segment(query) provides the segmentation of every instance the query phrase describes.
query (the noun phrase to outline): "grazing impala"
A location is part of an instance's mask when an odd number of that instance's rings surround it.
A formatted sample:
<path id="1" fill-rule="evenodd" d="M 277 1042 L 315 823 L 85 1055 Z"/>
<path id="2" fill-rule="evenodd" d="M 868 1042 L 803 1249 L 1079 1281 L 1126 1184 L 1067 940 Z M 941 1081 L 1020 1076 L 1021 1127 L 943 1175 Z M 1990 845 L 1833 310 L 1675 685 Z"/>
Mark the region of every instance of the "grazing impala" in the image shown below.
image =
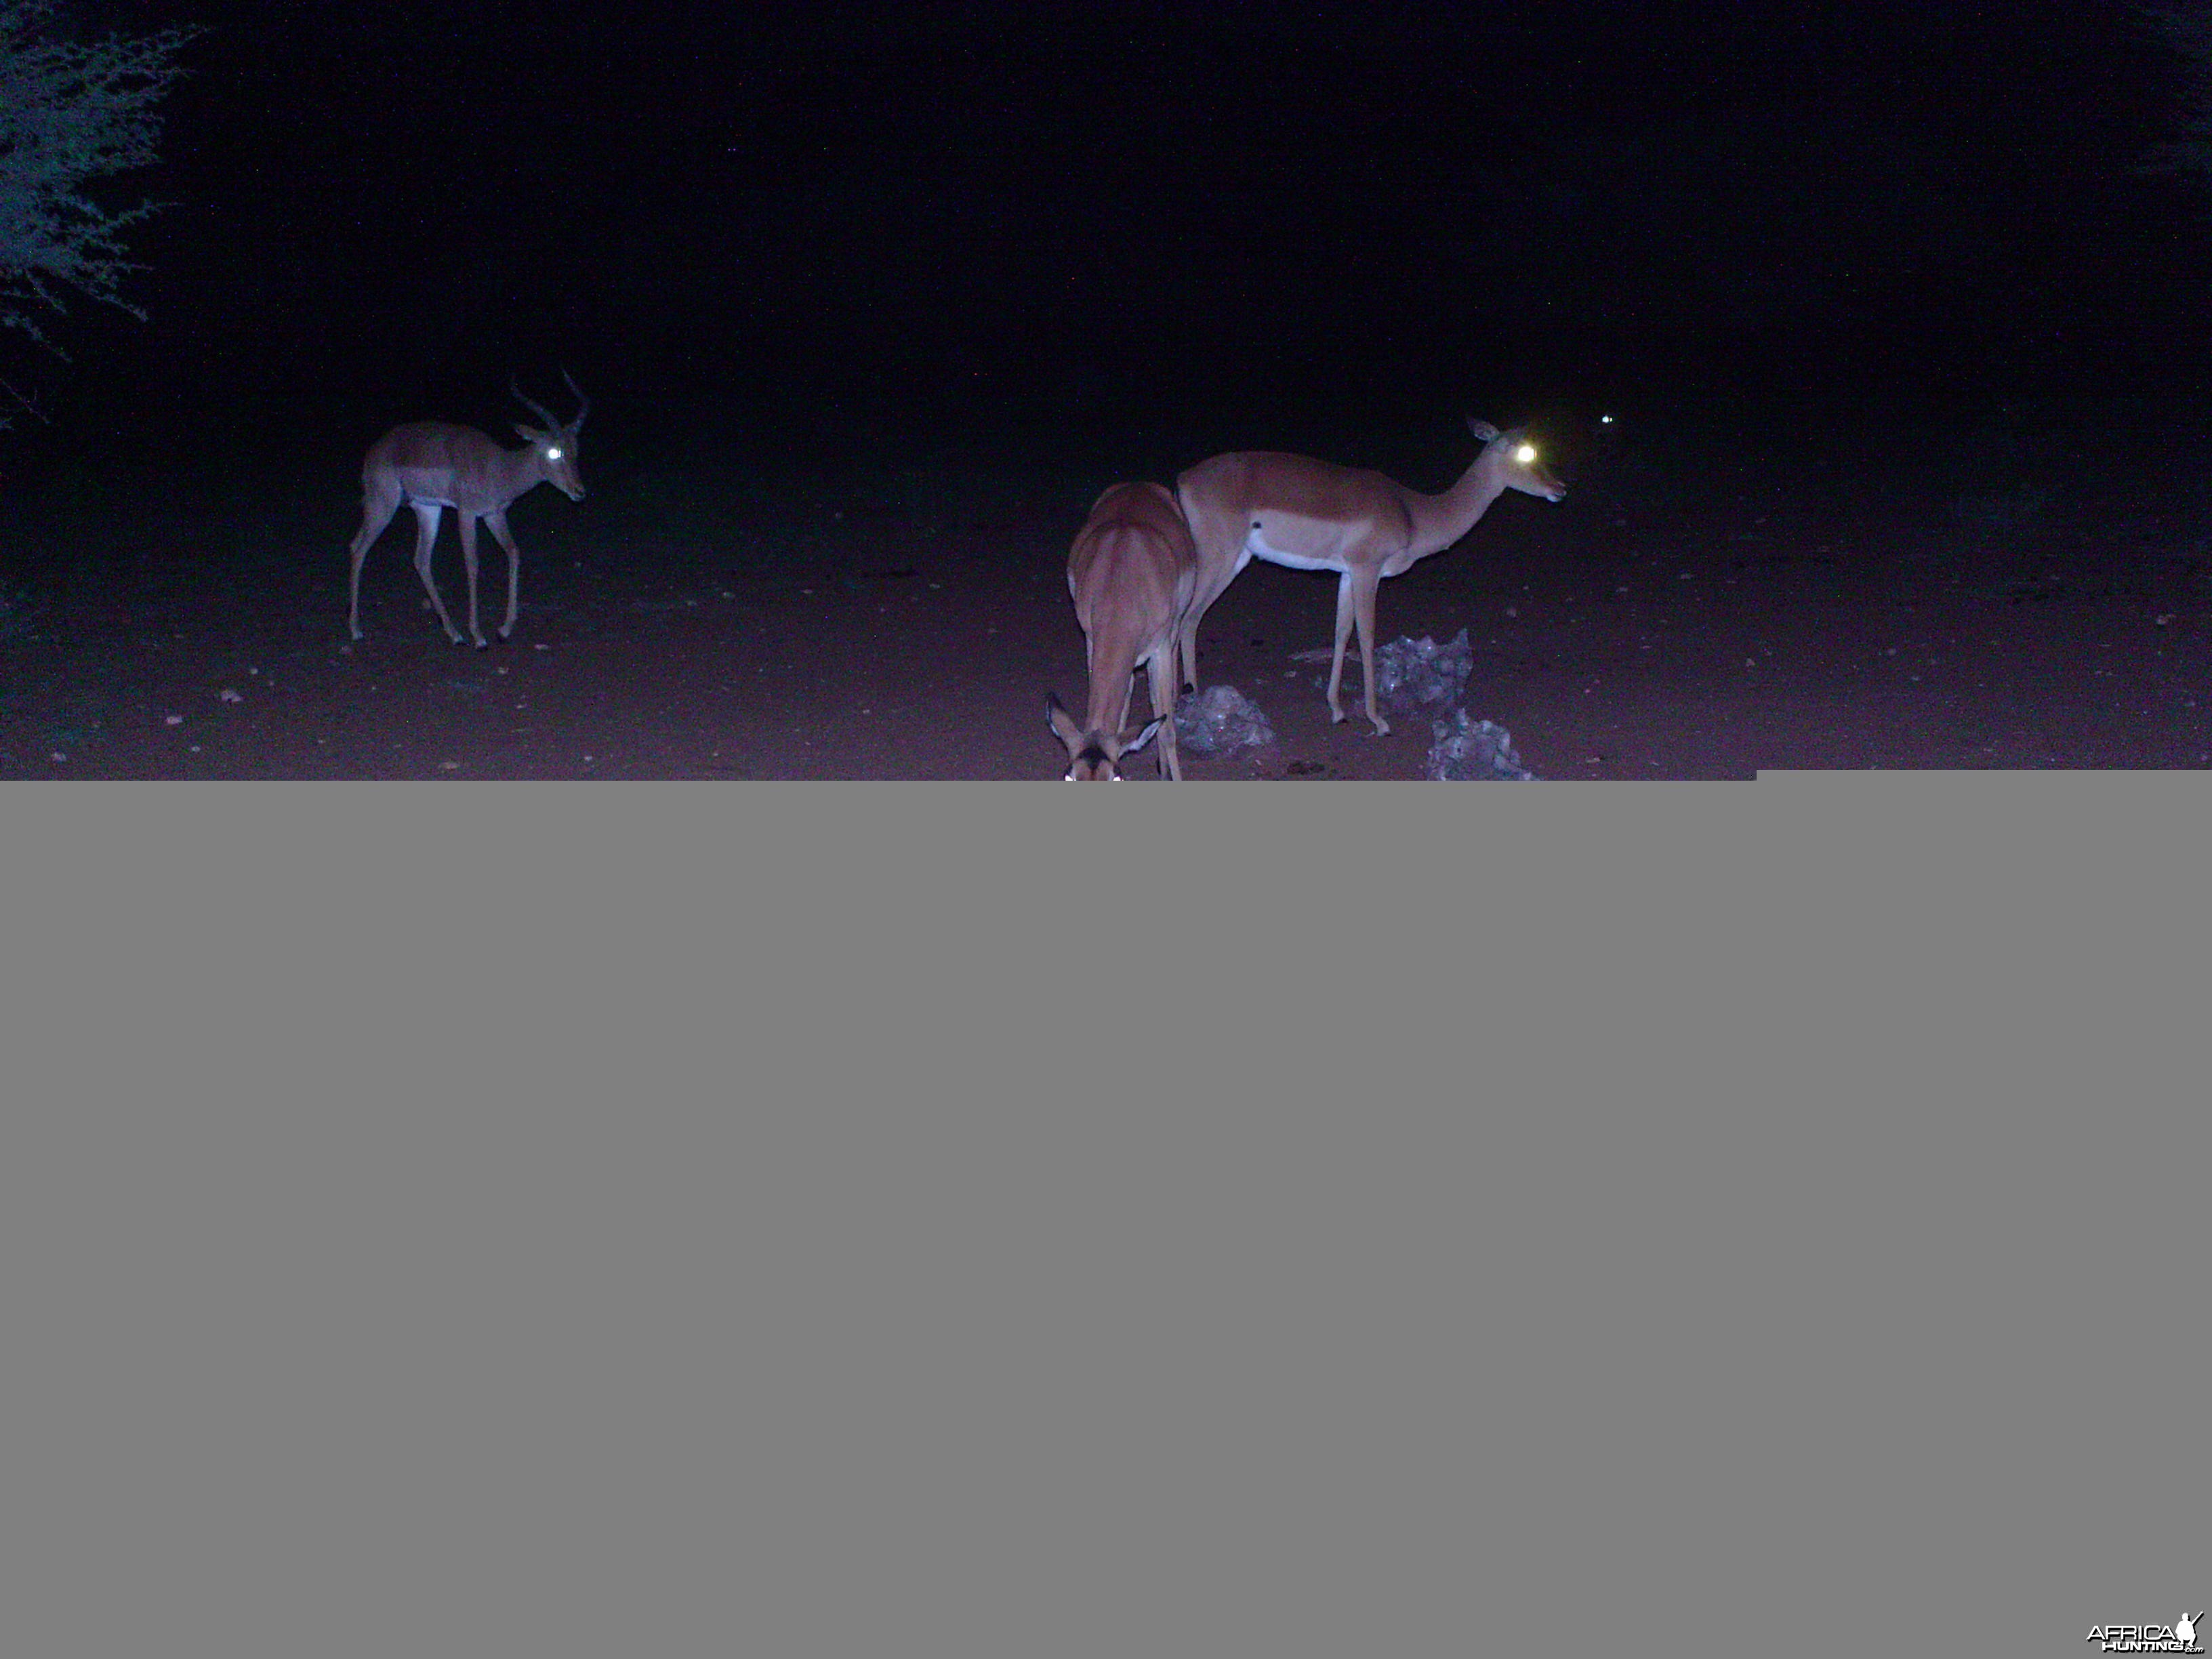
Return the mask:
<path id="1" fill-rule="evenodd" d="M 1079 725 L 1053 694 L 1048 693 L 1048 722 L 1070 752 L 1069 781 L 1116 780 L 1120 759 L 1160 735 L 1157 757 L 1160 776 L 1178 781 L 1182 776 L 1172 712 L 1177 689 L 1177 626 L 1193 591 L 1197 568 L 1191 536 L 1174 495 L 1159 483 L 1144 483 L 1112 485 L 1098 498 L 1070 551 L 1068 585 L 1086 641 L 1089 685 L 1086 718 Z M 1152 719 L 1139 730 L 1127 728 L 1133 675 L 1140 665 L 1147 670 Z"/>
<path id="2" fill-rule="evenodd" d="M 585 496 L 578 467 L 578 437 L 590 404 L 564 369 L 563 377 L 580 404 L 574 419 L 564 424 L 514 386 L 513 394 L 545 423 L 543 428 L 515 423 L 527 447 L 510 452 L 473 428 L 435 422 L 400 425 L 372 444 L 363 463 L 363 522 L 351 543 L 349 627 L 352 639 L 362 638 L 358 616 L 360 580 L 366 553 L 404 501 L 418 520 L 414 566 L 451 641 L 461 641 L 431 576 L 431 554 L 443 508 L 456 509 L 469 592 L 469 635 L 478 648 L 487 646 L 478 623 L 476 522 L 482 520 L 507 555 L 510 588 L 500 638 L 510 638 L 517 616 L 520 553 L 505 517 L 508 505 L 541 482 L 551 483 L 574 501 Z"/>
<path id="3" fill-rule="evenodd" d="M 1503 491 L 1510 488 L 1556 502 L 1565 496 L 1564 486 L 1539 464 L 1536 450 L 1520 429 L 1501 434 L 1490 423 L 1469 419 L 1470 430 L 1485 447 L 1455 484 L 1433 496 L 1410 489 L 1377 471 L 1352 469 L 1296 454 L 1248 451 L 1216 456 L 1181 474 L 1176 489 L 1200 559 L 1198 584 L 1181 626 L 1182 670 L 1194 688 L 1197 629 L 1206 611 L 1253 556 L 1296 568 L 1334 570 L 1340 574 L 1333 660 L 1328 697 L 1333 721 L 1344 720 L 1339 698 L 1346 643 L 1356 620 L 1365 675 L 1364 711 L 1378 736 L 1390 729 L 1376 711 L 1374 661 L 1375 601 L 1379 581 L 1461 540 Z"/>

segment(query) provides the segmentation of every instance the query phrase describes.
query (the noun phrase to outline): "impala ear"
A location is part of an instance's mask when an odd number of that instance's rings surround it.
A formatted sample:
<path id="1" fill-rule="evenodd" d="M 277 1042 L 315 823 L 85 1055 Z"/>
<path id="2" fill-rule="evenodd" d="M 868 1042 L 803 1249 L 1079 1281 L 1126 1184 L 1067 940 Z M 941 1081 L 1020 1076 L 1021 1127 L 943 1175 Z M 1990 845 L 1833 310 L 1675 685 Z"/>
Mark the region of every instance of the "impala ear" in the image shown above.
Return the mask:
<path id="1" fill-rule="evenodd" d="M 1048 726 L 1072 751 L 1079 746 L 1084 734 L 1073 718 L 1060 703 L 1055 694 L 1048 692 L 1046 701 Z"/>
<path id="2" fill-rule="evenodd" d="M 1151 742 L 1164 722 L 1164 715 L 1153 719 L 1139 730 L 1133 738 L 1121 744 L 1121 753 L 1125 755 L 1140 751 Z"/>
<path id="3" fill-rule="evenodd" d="M 1468 416 L 1468 428 L 1478 441 L 1487 444 L 1496 441 L 1500 435 L 1498 429 L 1490 422 Z"/>
<path id="4" fill-rule="evenodd" d="M 535 444 L 546 439 L 550 434 L 539 429 L 516 422 L 514 426 L 514 430 L 526 441 Z"/>

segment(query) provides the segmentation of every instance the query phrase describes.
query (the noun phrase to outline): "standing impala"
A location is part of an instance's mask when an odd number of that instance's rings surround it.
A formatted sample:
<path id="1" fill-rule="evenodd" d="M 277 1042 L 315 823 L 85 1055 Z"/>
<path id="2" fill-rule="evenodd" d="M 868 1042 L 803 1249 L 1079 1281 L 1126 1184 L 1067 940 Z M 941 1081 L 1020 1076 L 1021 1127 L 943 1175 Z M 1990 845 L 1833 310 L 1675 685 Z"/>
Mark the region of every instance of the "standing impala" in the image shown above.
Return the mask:
<path id="1" fill-rule="evenodd" d="M 1159 483 L 1144 483 L 1111 485 L 1097 500 L 1070 551 L 1068 585 L 1086 638 L 1089 687 L 1086 717 L 1079 725 L 1050 692 L 1047 698 L 1048 721 L 1070 753 L 1069 781 L 1116 780 L 1120 759 L 1159 735 L 1157 759 L 1162 777 L 1182 779 L 1173 715 L 1177 686 L 1177 625 L 1193 592 L 1197 568 L 1190 534 L 1174 495 Z M 1147 670 L 1152 719 L 1139 730 L 1126 728 L 1134 673 L 1140 665 Z"/>
<path id="2" fill-rule="evenodd" d="M 1509 488 L 1557 502 L 1565 489 L 1539 464 L 1536 449 L 1519 429 L 1502 434 L 1487 422 L 1469 419 L 1468 427 L 1484 447 L 1455 484 L 1441 495 L 1417 493 L 1377 471 L 1351 469 L 1297 454 L 1250 451 L 1216 456 L 1181 474 L 1176 490 L 1196 544 L 1200 578 L 1181 626 L 1182 667 L 1194 688 L 1197 631 L 1204 614 L 1253 556 L 1295 568 L 1333 570 L 1340 574 L 1333 660 L 1328 697 L 1333 721 L 1345 720 L 1339 696 L 1347 640 L 1357 622 L 1365 676 L 1364 711 L 1378 736 L 1390 729 L 1376 710 L 1374 662 L 1375 602 L 1379 581 L 1461 540 L 1504 490 Z"/>
<path id="3" fill-rule="evenodd" d="M 479 649 L 487 644 L 478 625 L 476 522 L 481 519 L 508 556 L 509 588 L 505 619 L 498 631 L 501 640 L 510 637 L 517 617 L 520 551 L 507 524 L 507 507 L 540 482 L 551 483 L 574 501 L 585 496 L 578 467 L 578 437 L 590 404 L 565 369 L 562 376 L 580 404 L 574 419 L 564 424 L 513 386 L 514 396 L 545 423 L 543 428 L 515 423 L 527 447 L 510 452 L 476 428 L 439 422 L 404 424 L 387 432 L 369 447 L 363 464 L 363 521 L 350 545 L 350 637 L 362 638 L 358 616 L 360 580 L 366 553 L 404 502 L 413 509 L 418 524 L 414 565 L 450 641 L 461 641 L 431 576 L 432 550 L 443 508 L 456 510 L 469 592 L 469 635 Z"/>

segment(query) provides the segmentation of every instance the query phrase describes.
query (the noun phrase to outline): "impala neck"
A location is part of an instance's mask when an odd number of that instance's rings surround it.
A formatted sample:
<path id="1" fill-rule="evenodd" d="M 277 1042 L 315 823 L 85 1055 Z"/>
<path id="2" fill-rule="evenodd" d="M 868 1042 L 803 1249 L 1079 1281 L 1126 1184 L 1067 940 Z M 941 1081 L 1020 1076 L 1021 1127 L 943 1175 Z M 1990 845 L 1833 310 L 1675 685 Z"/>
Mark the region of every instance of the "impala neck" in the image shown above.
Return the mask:
<path id="1" fill-rule="evenodd" d="M 1132 678 L 1138 666 L 1138 653 L 1133 641 L 1109 639 L 1103 652 L 1094 649 L 1089 657 L 1086 726 L 1089 733 L 1118 733 Z"/>
<path id="2" fill-rule="evenodd" d="M 510 488 L 510 498 L 526 493 L 538 483 L 545 481 L 545 476 L 538 459 L 537 445 L 526 443 L 520 449 L 512 449 L 496 445 L 499 459 L 497 465 L 504 483 Z"/>
<path id="3" fill-rule="evenodd" d="M 1441 495 L 1428 495 L 1409 489 L 1401 491 L 1413 526 L 1410 551 L 1421 557 L 1451 546 L 1466 535 L 1505 489 L 1503 467 L 1486 445 L 1455 483 Z"/>

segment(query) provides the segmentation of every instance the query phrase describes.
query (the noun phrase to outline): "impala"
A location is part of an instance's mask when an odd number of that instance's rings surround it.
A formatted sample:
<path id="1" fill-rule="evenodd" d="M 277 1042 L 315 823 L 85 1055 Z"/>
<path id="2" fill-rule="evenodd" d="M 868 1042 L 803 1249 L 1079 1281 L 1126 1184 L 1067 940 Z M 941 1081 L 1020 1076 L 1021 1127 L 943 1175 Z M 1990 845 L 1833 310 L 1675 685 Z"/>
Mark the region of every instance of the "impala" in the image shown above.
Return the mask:
<path id="1" fill-rule="evenodd" d="M 1070 752 L 1069 781 L 1118 779 L 1120 760 L 1160 735 L 1157 758 L 1160 776 L 1182 779 L 1173 716 L 1177 683 L 1177 626 L 1193 592 L 1197 568 L 1190 532 L 1173 494 L 1158 483 L 1143 483 L 1111 485 L 1096 501 L 1068 556 L 1067 582 L 1086 641 L 1089 684 L 1086 717 L 1079 724 L 1050 692 L 1046 699 L 1048 724 Z M 1139 730 L 1127 728 L 1133 675 L 1140 665 L 1147 671 L 1152 719 Z"/>
<path id="2" fill-rule="evenodd" d="M 1197 631 L 1205 613 L 1254 556 L 1287 567 L 1339 572 L 1335 632 L 1328 699 L 1334 722 L 1345 720 L 1339 699 L 1347 639 L 1357 623 L 1365 676 L 1364 711 L 1378 736 L 1390 729 L 1376 710 L 1374 664 L 1375 602 L 1379 580 L 1458 542 L 1507 488 L 1557 502 L 1565 489 L 1539 462 L 1536 449 L 1519 429 L 1501 434 L 1487 422 L 1470 419 L 1468 424 L 1483 448 L 1455 484 L 1439 495 L 1417 493 L 1378 471 L 1351 469 L 1301 455 L 1262 451 L 1214 456 L 1180 475 L 1176 490 L 1195 544 L 1199 565 L 1198 584 L 1181 623 L 1182 667 L 1187 681 L 1195 688 Z"/>
<path id="3" fill-rule="evenodd" d="M 478 624 L 477 521 L 482 520 L 507 555 L 509 585 L 505 620 L 497 631 L 502 640 L 510 637 L 517 617 L 520 552 L 507 523 L 507 507 L 539 483 L 550 483 L 574 501 L 585 496 L 578 467 L 578 438 L 589 402 L 564 369 L 563 377 L 580 403 L 576 416 L 565 424 L 513 386 L 514 396 L 545 423 L 542 428 L 515 423 L 526 447 L 509 451 L 476 428 L 439 422 L 404 424 L 387 432 L 369 447 L 363 464 L 363 521 L 350 545 L 349 633 L 355 641 L 363 637 L 358 618 L 360 578 L 366 554 L 404 502 L 413 509 L 418 524 L 414 565 L 441 624 L 453 644 L 461 641 L 431 575 L 433 549 L 443 508 L 456 510 L 469 592 L 469 636 L 480 649 L 487 644 Z"/>

